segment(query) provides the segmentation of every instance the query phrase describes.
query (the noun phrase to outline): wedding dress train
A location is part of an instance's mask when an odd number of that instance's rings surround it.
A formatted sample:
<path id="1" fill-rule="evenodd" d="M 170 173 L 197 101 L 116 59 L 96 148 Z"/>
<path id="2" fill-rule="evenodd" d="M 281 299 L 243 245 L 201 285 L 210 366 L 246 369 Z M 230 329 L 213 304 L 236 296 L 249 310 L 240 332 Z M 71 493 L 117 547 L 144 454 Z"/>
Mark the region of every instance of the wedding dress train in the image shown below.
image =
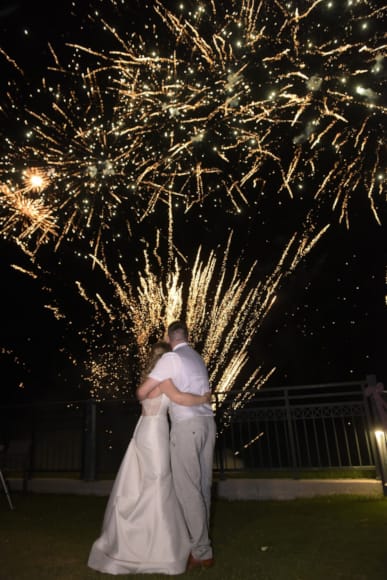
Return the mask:
<path id="1" fill-rule="evenodd" d="M 185 571 L 190 549 L 189 537 L 180 507 L 174 491 L 170 466 L 169 439 L 169 428 L 167 414 L 169 399 L 163 394 L 159 397 L 142 401 L 143 410 L 117 475 L 105 512 L 101 535 L 94 543 L 89 556 L 88 565 L 92 569 L 111 574 L 148 573 L 180 574 Z"/>

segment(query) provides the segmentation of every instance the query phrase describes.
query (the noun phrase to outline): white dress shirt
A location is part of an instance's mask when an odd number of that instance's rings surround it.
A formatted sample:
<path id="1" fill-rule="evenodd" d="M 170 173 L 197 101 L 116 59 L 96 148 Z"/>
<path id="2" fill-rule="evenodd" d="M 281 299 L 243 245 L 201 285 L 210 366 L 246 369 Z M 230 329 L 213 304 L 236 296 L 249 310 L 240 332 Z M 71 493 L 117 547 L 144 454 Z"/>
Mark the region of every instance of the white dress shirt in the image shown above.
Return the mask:
<path id="1" fill-rule="evenodd" d="M 149 374 L 150 377 L 161 382 L 169 378 L 173 381 L 176 387 L 181 391 L 199 395 L 203 395 L 210 390 L 208 375 L 208 371 L 202 358 L 196 351 L 185 342 L 177 345 L 172 352 L 163 355 Z M 192 406 L 184 406 L 171 402 L 169 411 L 172 421 L 178 421 L 202 415 L 209 416 L 213 415 L 210 403 Z"/>

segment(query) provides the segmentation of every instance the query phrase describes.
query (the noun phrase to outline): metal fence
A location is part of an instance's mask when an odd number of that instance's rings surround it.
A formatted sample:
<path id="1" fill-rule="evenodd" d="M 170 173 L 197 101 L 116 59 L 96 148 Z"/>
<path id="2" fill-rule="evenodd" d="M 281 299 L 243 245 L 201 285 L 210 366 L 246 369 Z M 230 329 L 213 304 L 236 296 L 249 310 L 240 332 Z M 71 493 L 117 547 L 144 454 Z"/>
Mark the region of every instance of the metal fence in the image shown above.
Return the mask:
<path id="1" fill-rule="evenodd" d="M 289 470 L 295 473 L 304 469 L 361 468 L 376 467 L 380 474 L 381 462 L 375 430 L 380 424 L 380 414 L 373 396 L 368 396 L 369 384 L 376 384 L 375 377 L 362 381 L 288 387 L 265 387 L 252 394 L 234 392 L 227 395 L 216 394 L 214 403 L 218 432 L 214 468 L 222 473 L 232 470 L 264 470 L 268 471 Z M 6 445 L 13 441 L 29 441 L 30 445 L 27 459 L 15 454 L 7 459 L 7 469 L 16 471 L 25 468 L 30 476 L 46 473 L 70 473 L 88 480 L 115 476 L 141 411 L 138 401 L 113 400 L 101 402 L 87 400 L 0 407 L 0 441 Z"/>
<path id="2" fill-rule="evenodd" d="M 244 405 L 219 414 L 218 429 L 219 433 L 218 456 L 224 470 L 234 469 L 287 470 L 368 467 L 375 466 L 375 443 L 373 434 L 375 419 L 364 393 L 366 383 L 361 381 L 346 383 L 302 386 L 287 388 L 272 388 L 258 392 Z"/>

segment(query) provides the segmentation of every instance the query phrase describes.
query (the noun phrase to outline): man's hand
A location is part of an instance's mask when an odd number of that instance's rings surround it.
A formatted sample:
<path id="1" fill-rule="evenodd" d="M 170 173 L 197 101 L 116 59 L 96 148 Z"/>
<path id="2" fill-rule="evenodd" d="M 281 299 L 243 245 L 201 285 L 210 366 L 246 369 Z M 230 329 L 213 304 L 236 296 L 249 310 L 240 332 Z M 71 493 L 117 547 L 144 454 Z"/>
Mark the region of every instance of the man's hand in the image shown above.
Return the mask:
<path id="1" fill-rule="evenodd" d="M 210 403 L 211 401 L 212 395 L 210 391 L 204 394 L 206 395 L 203 396 L 206 396 L 206 403 Z"/>

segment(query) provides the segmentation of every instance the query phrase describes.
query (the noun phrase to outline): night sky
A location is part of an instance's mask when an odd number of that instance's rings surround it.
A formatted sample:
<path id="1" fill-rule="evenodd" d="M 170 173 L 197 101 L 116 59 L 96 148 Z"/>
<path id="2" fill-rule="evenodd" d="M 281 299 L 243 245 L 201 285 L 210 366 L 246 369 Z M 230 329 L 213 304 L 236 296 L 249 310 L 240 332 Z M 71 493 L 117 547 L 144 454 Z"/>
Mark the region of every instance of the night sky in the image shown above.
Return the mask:
<path id="1" fill-rule="evenodd" d="M 386 349 L 386 187 L 377 196 L 378 221 L 373 214 L 364 186 L 350 192 L 348 219 L 339 221 L 339 210 L 331 210 L 332 202 L 313 206 L 313 218 L 322 227 L 329 223 L 329 230 L 283 283 L 278 291 L 275 305 L 256 332 L 249 348 L 249 368 L 261 365 L 266 370 L 276 367 L 266 386 L 300 385 L 363 379 L 368 374 L 376 374 L 379 381 L 387 382 Z M 0 346 L 2 350 L 1 362 L 5 400 L 19 401 L 52 398 L 83 398 L 87 391 L 81 375 L 83 345 L 77 333 L 78 329 L 85 329 L 94 319 L 93 311 L 74 290 L 74 279 L 99 292 L 103 283 L 99 273 L 90 268 L 83 257 L 87 241 L 84 235 L 74 235 L 55 252 L 51 243 L 42 246 L 32 261 L 18 245 L 16 233 L 7 233 L 0 242 L 2 288 Z M 198 245 L 221 252 L 231 231 L 233 235 L 231 262 L 241 257 L 241 274 L 257 259 L 257 266 L 251 284 L 256 284 L 271 271 L 290 235 L 304 224 L 306 212 L 312 207 L 308 194 L 292 200 L 280 187 L 271 167 L 262 170 L 265 184 L 259 194 L 249 185 L 245 188 L 249 204 L 241 204 L 238 212 L 220 197 L 210 196 L 187 212 L 176 202 L 173 227 L 174 244 L 187 258 L 187 270 Z M 31 99 L 32 89 L 46 73 L 50 57 L 48 42 L 55 46 L 58 54 L 68 54 L 64 42 L 81 42 L 95 46 L 105 41 L 105 36 L 92 36 L 86 18 L 88 11 L 85 3 L 62 2 L 48 7 L 42 2 L 17 2 L 1 1 L 0 6 L 1 47 L 23 70 L 25 87 L 15 91 L 19 76 L 9 61 L 2 57 L 1 64 L 2 140 L 9 133 L 18 142 L 20 129 L 13 121 L 7 93 L 14 91 L 20 112 L 38 102 L 36 92 Z M 160 203 L 149 219 L 132 225 L 131 237 L 106 234 L 107 254 L 111 269 L 122 259 L 127 258 L 129 272 L 135 268 L 145 244 L 152 247 L 158 230 L 165 244 L 168 237 L 167 212 Z M 132 2 L 127 17 L 127 30 L 135 33 L 142 19 L 137 3 Z M 108 1 L 93 3 L 118 26 L 124 27 Z M 385 88 L 387 63 L 375 82 L 376 89 Z M 46 305 L 59 304 L 63 317 L 56 317 Z M 39 274 L 35 279 L 14 268 L 14 264 Z M 380 141 L 380 113 L 374 125 L 374 137 Z M 378 166 L 385 171 L 385 150 Z M 383 94 L 378 95 L 377 105 L 386 104 Z M 319 173 L 328 172 L 327 160 L 326 165 L 319 165 Z M 5 179 L 4 164 L 0 173 L 0 182 Z M 342 163 L 347 164 L 354 159 L 343 157 Z M 285 150 L 287 136 L 285 131 L 282 138 Z M 379 18 L 373 26 L 384 26 Z M 330 31 L 335 18 L 329 17 Z M 304 8 L 312 3 L 302 2 Z"/>

